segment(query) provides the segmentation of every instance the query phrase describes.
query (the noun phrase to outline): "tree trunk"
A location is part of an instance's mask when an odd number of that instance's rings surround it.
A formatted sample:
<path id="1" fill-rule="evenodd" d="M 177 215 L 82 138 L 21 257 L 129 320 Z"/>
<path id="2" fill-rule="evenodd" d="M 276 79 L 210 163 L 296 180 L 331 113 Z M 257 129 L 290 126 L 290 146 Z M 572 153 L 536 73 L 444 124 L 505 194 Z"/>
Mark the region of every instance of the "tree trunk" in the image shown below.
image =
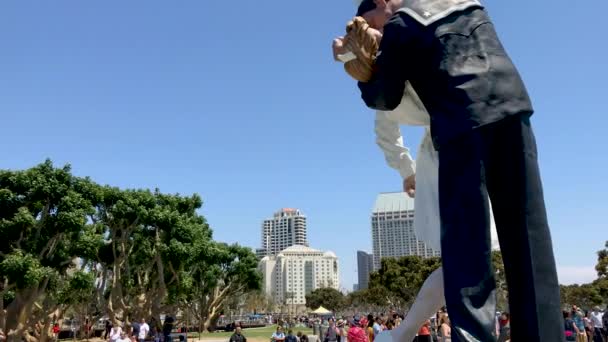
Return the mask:
<path id="1" fill-rule="evenodd" d="M 3 330 L 1 331 L 6 332 L 6 311 L 4 308 L 4 292 L 3 292 L 1 293 L 0 294 L 0 330 Z"/>
<path id="2" fill-rule="evenodd" d="M 25 342 L 36 342 L 39 340 L 34 336 L 30 335 L 28 331 L 26 330 L 23 335 L 23 340 L 24 338 Z"/>
<path id="3" fill-rule="evenodd" d="M 28 319 L 31 315 L 34 302 L 38 296 L 38 289 L 33 289 L 22 290 L 17 292 L 14 301 L 7 307 L 6 314 L 6 319 L 5 330 L 7 342 L 21 342 L 23 336 L 28 327 L 27 325 Z"/>
<path id="4" fill-rule="evenodd" d="M 211 327 L 211 323 L 209 319 L 204 319 L 203 323 L 202 324 L 202 328 L 204 332 L 213 332 L 215 330 L 214 327 Z"/>
<path id="5" fill-rule="evenodd" d="M 40 337 L 38 338 L 38 342 L 47 342 L 49 338 L 49 332 L 51 328 L 52 324 L 50 316 L 46 316 L 46 317 L 42 323 L 42 325 L 40 333 Z"/>
<path id="6" fill-rule="evenodd" d="M 199 316 L 198 320 L 199 330 L 199 336 L 200 338 L 200 334 L 205 332 L 205 328 L 203 318 L 202 320 Z"/>
<path id="7" fill-rule="evenodd" d="M 204 319 L 203 318 L 204 323 L 204 327 L 205 331 L 209 331 L 211 332 L 215 331 L 216 326 L 219 319 L 220 313 L 219 307 L 218 307 L 213 306 L 209 311 Z"/>

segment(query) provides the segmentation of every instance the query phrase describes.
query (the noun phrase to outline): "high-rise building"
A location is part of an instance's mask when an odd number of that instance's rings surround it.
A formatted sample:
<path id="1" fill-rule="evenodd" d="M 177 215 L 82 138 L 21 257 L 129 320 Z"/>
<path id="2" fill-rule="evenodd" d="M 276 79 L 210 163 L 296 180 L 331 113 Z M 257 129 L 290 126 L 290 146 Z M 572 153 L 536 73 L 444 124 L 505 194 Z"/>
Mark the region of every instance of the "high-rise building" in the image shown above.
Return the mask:
<path id="1" fill-rule="evenodd" d="M 274 214 L 273 218 L 264 220 L 261 233 L 261 247 L 255 251 L 259 259 L 265 256 L 274 256 L 283 250 L 291 246 L 297 245 L 308 246 L 307 236 L 306 217 L 297 209 L 285 208 Z"/>
<path id="2" fill-rule="evenodd" d="M 371 217 L 372 233 L 374 270 L 380 269 L 380 260 L 385 257 L 417 256 L 426 257 L 440 256 L 440 252 L 427 247 L 424 242 L 417 240 L 414 230 L 414 215 L 415 211 L 413 199 L 403 192 L 397 192 L 393 193 L 383 193 L 379 194 L 376 200 Z"/>
<path id="3" fill-rule="evenodd" d="M 332 252 L 324 252 L 300 245 L 296 245 L 287 248 L 276 255 L 263 257 L 259 264 L 259 268 L 263 276 L 263 289 L 267 295 L 271 296 L 277 304 L 296 305 L 302 305 L 306 304 L 305 296 L 316 289 L 328 287 L 339 289 L 339 268 L 337 256 Z"/>
<path id="4" fill-rule="evenodd" d="M 363 251 L 357 251 L 357 265 L 358 281 L 357 288 L 360 290 L 367 289 L 369 286 L 369 280 L 370 274 L 373 270 L 373 255 Z"/>

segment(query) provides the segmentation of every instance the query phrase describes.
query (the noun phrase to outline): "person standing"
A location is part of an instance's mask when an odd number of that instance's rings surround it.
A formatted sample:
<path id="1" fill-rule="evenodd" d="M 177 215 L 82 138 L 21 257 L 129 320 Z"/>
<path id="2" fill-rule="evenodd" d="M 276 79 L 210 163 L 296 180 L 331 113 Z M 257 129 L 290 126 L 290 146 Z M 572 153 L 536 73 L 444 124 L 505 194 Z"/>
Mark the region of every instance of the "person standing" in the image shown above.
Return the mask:
<path id="1" fill-rule="evenodd" d="M 286 337 L 285 342 L 298 342 L 298 341 L 297 337 L 293 334 L 293 330 L 291 329 L 289 329 Z"/>
<path id="2" fill-rule="evenodd" d="M 336 325 L 339 333 L 338 334 L 341 342 L 347 342 L 348 340 L 347 334 L 346 323 L 343 319 L 339 319 Z"/>
<path id="3" fill-rule="evenodd" d="M 336 326 L 335 321 L 332 317 L 328 321 L 329 326 L 327 330 L 323 341 L 326 342 L 340 342 L 340 332 Z"/>
<path id="4" fill-rule="evenodd" d="M 167 315 L 164 320 L 162 329 L 163 337 L 163 342 L 168 342 L 172 340 L 171 336 L 174 326 L 175 320 L 172 316 L 168 315 Z"/>
<path id="5" fill-rule="evenodd" d="M 431 324 L 430 320 L 427 319 L 423 325 L 419 328 L 418 335 L 415 340 L 417 342 L 432 342 L 431 329 Z"/>
<path id="6" fill-rule="evenodd" d="M 575 324 L 573 320 L 572 319 L 572 313 L 565 310 L 563 311 L 564 325 L 564 333 L 566 341 L 576 341 L 577 336 L 576 338 L 577 329 Z"/>
<path id="7" fill-rule="evenodd" d="M 443 342 L 451 342 L 451 330 L 449 317 L 447 314 L 443 314 L 441 318 L 439 323 L 439 327 L 438 329 L 440 332 L 441 339 L 438 341 Z"/>
<path id="8" fill-rule="evenodd" d="M 112 326 L 112 325 L 109 319 L 105 321 L 105 329 L 104 340 L 108 338 L 108 336 L 110 333 Z"/>
<path id="9" fill-rule="evenodd" d="M 591 342 L 593 341 L 594 333 L 594 324 L 592 320 L 591 313 L 590 311 L 585 311 L 584 319 L 585 329 L 585 330 L 587 334 L 587 340 Z"/>
<path id="10" fill-rule="evenodd" d="M 116 342 L 120 340 L 122 335 L 124 332 L 122 331 L 121 324 L 117 322 L 114 323 L 116 324 L 113 324 L 109 334 L 109 338 L 110 342 Z"/>
<path id="11" fill-rule="evenodd" d="M 574 306 L 573 305 L 573 310 L 571 312 L 571 316 L 574 323 L 574 325 L 576 332 L 576 341 L 579 342 L 588 342 L 587 337 L 587 333 L 586 335 L 583 313 Z"/>
<path id="12" fill-rule="evenodd" d="M 375 74 L 370 82 L 358 82 L 362 98 L 367 106 L 377 110 L 392 111 L 399 105 L 408 80 L 431 116 L 431 133 L 434 147 L 439 151 L 439 202 L 441 222 L 441 242 L 446 302 L 451 314 L 454 341 L 495 341 L 494 322 L 496 286 L 491 261 L 489 196 L 491 201 L 506 272 L 508 286 L 513 340 L 563 341 L 564 337 L 557 275 L 538 164 L 536 144 L 530 121 L 533 109 L 521 77 L 505 51 L 483 6 L 476 0 L 363 0 L 356 14 L 363 17 L 372 27 L 383 31 L 375 64 Z"/>
<path id="13" fill-rule="evenodd" d="M 510 340 L 510 317 L 509 313 L 505 312 L 503 312 L 500 316 L 499 323 L 499 327 L 498 342 L 505 342 Z"/>
<path id="14" fill-rule="evenodd" d="M 139 331 L 137 336 L 138 342 L 144 342 L 146 338 L 150 332 L 150 328 L 144 318 L 142 318 L 140 323 L 139 326 Z"/>
<path id="15" fill-rule="evenodd" d="M 134 337 L 137 339 L 139 335 L 140 330 L 140 326 L 139 322 L 135 321 L 133 321 L 131 325 L 131 332 L 130 337 Z"/>
<path id="16" fill-rule="evenodd" d="M 54 340 L 57 341 L 60 332 L 60 328 L 58 323 L 54 323 L 52 328 L 53 336 Z M 106 331 L 106 337 L 104 337 L 105 340 L 107 337 L 108 331 Z"/>
<path id="17" fill-rule="evenodd" d="M 128 335 L 125 331 L 121 331 L 119 339 L 118 338 L 117 342 L 131 342 L 131 340 Z"/>
<path id="18" fill-rule="evenodd" d="M 591 313 L 591 321 L 593 324 L 593 342 L 604 342 L 603 339 L 603 321 L 602 323 L 603 314 L 600 310 L 598 306 L 594 306 L 593 311 Z"/>
<path id="19" fill-rule="evenodd" d="M 377 316 L 373 325 L 373 329 L 374 339 L 383 331 L 382 326 L 382 318 L 379 316 Z"/>
<path id="20" fill-rule="evenodd" d="M 365 321 L 367 324 L 365 329 L 368 339 L 369 342 L 374 342 L 374 327 L 375 323 L 374 321 L 374 317 L 372 314 L 368 314 L 367 318 Z"/>
<path id="21" fill-rule="evenodd" d="M 282 326 L 277 326 L 276 332 L 272 334 L 271 340 L 274 342 L 284 342 L 286 338 L 285 333 L 284 335 Z"/>
<path id="22" fill-rule="evenodd" d="M 359 315 L 355 315 L 350 323 L 350 326 L 347 333 L 347 338 L 349 342 L 370 342 L 369 337 L 367 332 L 368 324 L 368 320 L 364 317 L 360 317 Z"/>
<path id="23" fill-rule="evenodd" d="M 239 326 L 238 325 L 235 329 L 235 331 L 231 337 L 230 336 L 229 342 L 247 342 L 247 341 L 246 337 L 242 334 L 242 328 Z"/>

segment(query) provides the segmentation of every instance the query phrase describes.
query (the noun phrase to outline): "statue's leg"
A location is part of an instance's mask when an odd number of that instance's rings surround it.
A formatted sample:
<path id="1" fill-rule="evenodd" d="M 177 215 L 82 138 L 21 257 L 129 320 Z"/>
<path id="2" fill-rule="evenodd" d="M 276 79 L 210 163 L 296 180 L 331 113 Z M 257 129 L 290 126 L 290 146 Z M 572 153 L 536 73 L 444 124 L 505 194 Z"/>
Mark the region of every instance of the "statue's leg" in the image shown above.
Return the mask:
<path id="1" fill-rule="evenodd" d="M 443 277 L 443 269 L 440 267 L 428 276 L 419 292 L 410 310 L 402 323 L 397 329 L 393 330 L 394 342 L 411 342 L 420 328 L 426 320 L 430 319 L 441 307 L 445 306 L 444 286 Z"/>
<path id="2" fill-rule="evenodd" d="M 452 140 L 439 150 L 439 194 L 441 225 L 441 247 L 446 303 L 451 323 L 451 337 L 453 342 L 489 342 L 496 341 L 495 330 L 495 284 L 491 260 L 491 244 L 489 204 L 485 181 L 486 177 L 484 164 L 487 148 L 486 142 L 480 132 L 480 128 Z"/>
<path id="3" fill-rule="evenodd" d="M 413 341 L 418 331 L 425 321 L 432 317 L 439 309 L 445 305 L 443 274 L 442 268 L 440 267 L 429 275 L 419 292 L 410 310 L 401 324 L 397 328 L 380 334 L 375 340 L 375 342 L 409 342 Z"/>
<path id="4" fill-rule="evenodd" d="M 537 158 L 537 150 L 534 136 L 528 116 L 514 116 L 485 133 L 490 146 L 486 164 L 488 177 L 487 182 L 492 202 L 505 270 L 509 294 L 511 336 L 514 341 L 563 341 L 564 337 L 560 301 L 559 286 L 550 232 L 546 213 L 541 178 Z"/>

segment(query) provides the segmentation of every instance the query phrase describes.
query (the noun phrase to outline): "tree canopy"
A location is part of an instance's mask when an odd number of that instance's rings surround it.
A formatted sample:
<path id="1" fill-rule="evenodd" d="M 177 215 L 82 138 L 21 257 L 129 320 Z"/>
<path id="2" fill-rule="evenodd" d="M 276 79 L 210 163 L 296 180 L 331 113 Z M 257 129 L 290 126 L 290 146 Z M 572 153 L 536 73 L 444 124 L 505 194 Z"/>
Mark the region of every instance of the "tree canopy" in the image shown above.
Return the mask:
<path id="1" fill-rule="evenodd" d="M 345 296 L 339 291 L 333 288 L 326 287 L 317 289 L 305 296 L 306 302 L 306 306 L 311 309 L 315 310 L 322 306 L 331 311 L 335 312 L 343 308 L 345 304 Z"/>
<path id="2" fill-rule="evenodd" d="M 605 248 L 597 252 L 597 263 L 595 268 L 598 278 L 591 283 L 583 284 L 561 285 L 561 300 L 565 307 L 569 307 L 571 305 L 576 305 L 583 308 L 589 309 L 597 305 L 608 304 L 608 241 L 605 242 Z"/>
<path id="3" fill-rule="evenodd" d="M 370 277 L 369 288 L 351 293 L 347 296 L 346 302 L 348 306 L 356 311 L 374 311 L 383 310 L 389 307 L 401 311 L 408 310 L 427 277 L 434 271 L 442 265 L 439 257 L 425 258 L 414 256 L 406 256 L 398 258 L 382 258 L 380 270 L 371 273 Z M 506 307 L 508 299 L 504 269 L 500 252 L 493 252 L 492 259 L 497 285 L 498 308 L 503 311 Z"/>
<path id="4" fill-rule="evenodd" d="M 90 179 L 74 176 L 69 166 L 57 168 L 48 160 L 30 169 L 18 171 L 0 170 L 0 289 L 0 329 L 6 332 L 8 341 L 20 341 L 24 337 L 42 342 L 46 341 L 52 323 L 61 318 L 67 310 L 86 312 L 95 319 L 104 315 L 126 324 L 142 318 L 159 320 L 162 313 L 174 314 L 179 310 L 189 310 L 199 318 L 201 327 L 207 328 L 217 318 L 228 297 L 237 296 L 261 287 L 255 254 L 248 248 L 216 242 L 212 238 L 212 230 L 198 210 L 203 206 L 199 195 L 164 194 L 157 189 L 125 189 L 99 185 Z"/>

